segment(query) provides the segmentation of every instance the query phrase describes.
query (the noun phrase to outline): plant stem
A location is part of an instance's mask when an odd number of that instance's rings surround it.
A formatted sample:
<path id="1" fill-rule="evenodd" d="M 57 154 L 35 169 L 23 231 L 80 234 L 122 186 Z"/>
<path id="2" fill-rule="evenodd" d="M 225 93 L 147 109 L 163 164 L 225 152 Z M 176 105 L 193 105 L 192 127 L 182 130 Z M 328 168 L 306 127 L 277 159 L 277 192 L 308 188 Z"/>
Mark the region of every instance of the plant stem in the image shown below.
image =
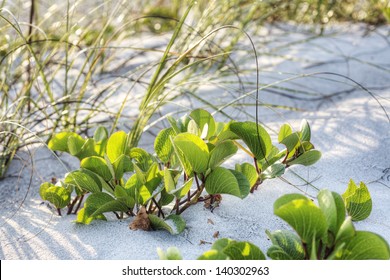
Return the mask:
<path id="1" fill-rule="evenodd" d="M 79 196 L 76 196 L 68 207 L 67 215 L 70 215 L 71 214 L 74 207 L 74 206 L 79 198 Z"/>
<path id="2" fill-rule="evenodd" d="M 156 198 L 152 198 L 152 199 L 159 211 L 158 214 L 159 212 L 159 216 L 161 213 L 162 218 L 165 219 L 165 216 L 160 206 L 155 199 Z"/>
<path id="3" fill-rule="evenodd" d="M 61 209 L 59 208 L 57 208 L 58 215 L 61 216 L 62 216 L 61 211 Z"/>
<path id="4" fill-rule="evenodd" d="M 194 176 L 198 191 L 200 190 L 200 186 L 197 176 L 197 175 L 194 171 Z"/>
<path id="5" fill-rule="evenodd" d="M 79 201 L 79 202 L 74 212 L 73 213 L 73 214 L 77 214 L 78 211 L 80 207 L 84 197 L 84 195 L 81 195 Z"/>

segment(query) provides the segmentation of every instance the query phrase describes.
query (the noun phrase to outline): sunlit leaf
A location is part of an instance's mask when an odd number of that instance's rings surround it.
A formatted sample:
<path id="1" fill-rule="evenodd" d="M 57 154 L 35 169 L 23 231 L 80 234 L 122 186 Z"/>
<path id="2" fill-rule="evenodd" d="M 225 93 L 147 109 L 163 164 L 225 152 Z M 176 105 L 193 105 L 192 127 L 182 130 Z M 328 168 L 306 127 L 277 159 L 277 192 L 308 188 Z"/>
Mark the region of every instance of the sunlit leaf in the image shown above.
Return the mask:
<path id="1" fill-rule="evenodd" d="M 372 208 L 372 202 L 370 194 L 366 185 L 362 181 L 358 187 L 352 179 L 351 179 L 349 183 L 348 187 L 346 191 L 342 196 L 344 200 L 345 205 L 349 215 L 351 216 L 353 221 L 358 221 L 366 219 L 370 215 Z"/>
<path id="2" fill-rule="evenodd" d="M 66 207 L 70 202 L 70 196 L 71 194 L 68 189 L 65 188 L 61 186 L 56 186 L 47 182 L 43 183 L 40 187 L 40 191 L 39 192 L 42 199 L 46 200 L 53 204 L 57 209 L 60 209 Z"/>
<path id="3" fill-rule="evenodd" d="M 271 259 L 276 260 L 301 260 L 305 259 L 305 251 L 302 243 L 299 237 L 295 234 L 289 231 L 283 230 L 278 230 L 273 232 L 266 231 L 267 235 L 271 240 L 273 245 L 268 249 L 267 254 Z"/>
<path id="4" fill-rule="evenodd" d="M 301 136 L 301 141 L 310 141 L 311 137 L 311 130 L 308 122 L 306 121 L 308 120 L 303 119 L 301 122 L 300 130 Z"/>
<path id="5" fill-rule="evenodd" d="M 235 260 L 265 260 L 265 256 L 261 250 L 256 246 L 253 244 L 249 242 L 233 242 L 228 245 L 228 246 L 224 248 L 223 253 L 227 255 L 230 259 Z"/>
<path id="6" fill-rule="evenodd" d="M 179 234 L 184 230 L 186 226 L 186 222 L 185 221 L 181 216 L 175 215 L 169 215 L 166 219 L 162 219 L 155 215 L 149 214 L 149 218 L 153 229 L 157 230 L 162 229 L 166 230 L 172 234 L 174 235 Z"/>
<path id="7" fill-rule="evenodd" d="M 207 139 L 214 135 L 216 125 L 213 116 L 207 111 L 203 109 L 195 109 L 197 110 L 193 110 L 190 114 L 190 116 L 192 119 L 197 125 L 200 130 L 200 134 L 202 138 Z"/>
<path id="8" fill-rule="evenodd" d="M 160 260 L 182 260 L 182 257 L 180 252 L 178 248 L 174 247 L 169 247 L 165 253 L 161 248 L 157 248 L 157 252 Z"/>
<path id="9" fill-rule="evenodd" d="M 154 148 L 159 159 L 164 163 L 165 163 L 169 162 L 173 153 L 174 153 L 174 149 L 171 142 L 170 137 L 174 137 L 175 136 L 175 132 L 173 128 L 168 128 L 160 131 L 157 136 L 154 143 Z"/>
<path id="10" fill-rule="evenodd" d="M 121 156 L 124 155 L 128 155 L 129 151 L 127 139 L 127 134 L 123 131 L 119 131 L 114 133 L 109 137 L 106 148 L 107 150 L 107 155 L 112 164 L 113 163 Z"/>
<path id="11" fill-rule="evenodd" d="M 251 152 L 253 153 L 257 160 L 260 160 L 267 157 L 271 151 L 272 147 L 271 139 L 268 133 L 262 126 L 257 124 L 253 122 L 235 122 L 230 124 L 231 131 L 235 133 L 239 138 L 243 140 L 248 147 Z"/>
<path id="12" fill-rule="evenodd" d="M 280 144 L 283 140 L 284 139 L 292 133 L 292 129 L 290 125 L 288 124 L 283 124 L 280 129 L 278 136 L 278 141 Z"/>
<path id="13" fill-rule="evenodd" d="M 317 150 L 311 150 L 304 153 L 297 158 L 293 160 L 288 162 L 288 165 L 292 165 L 299 164 L 306 166 L 312 165 L 313 164 L 317 162 L 321 157 L 321 152 Z"/>
<path id="14" fill-rule="evenodd" d="M 230 140 L 226 140 L 226 141 L 218 143 L 216 146 L 210 153 L 209 166 L 209 168 L 213 169 L 217 167 L 223 163 L 225 161 L 236 153 L 238 149 L 236 145 Z"/>
<path id="15" fill-rule="evenodd" d="M 263 171 L 261 175 L 262 179 L 270 179 L 279 177 L 283 175 L 285 171 L 285 165 L 281 163 L 275 163 L 273 164 Z"/>
<path id="16" fill-rule="evenodd" d="M 340 259 L 347 260 L 390 260 L 390 252 L 389 245 L 385 239 L 375 233 L 363 231 L 356 231 L 355 236 L 347 241 L 342 251 Z"/>
<path id="17" fill-rule="evenodd" d="M 317 239 L 325 238 L 328 230 L 326 217 L 318 206 L 312 201 L 303 195 L 297 194 L 285 194 L 274 202 L 274 213 L 288 223 L 299 235 L 304 243 L 312 243 L 313 238 Z"/>
<path id="18" fill-rule="evenodd" d="M 319 205 L 320 208 L 325 215 L 328 225 L 329 230 L 336 236 L 337 232 L 344 221 L 346 213 L 344 203 L 342 197 L 338 194 L 325 189 L 321 190 L 317 196 Z"/>
<path id="19" fill-rule="evenodd" d="M 228 194 L 236 196 L 240 198 L 244 198 L 249 194 L 250 188 L 249 182 L 245 176 L 241 173 L 234 170 L 230 170 L 222 167 L 217 167 L 211 172 L 207 178 L 205 185 L 206 191 L 210 194 Z"/>
<path id="20" fill-rule="evenodd" d="M 67 174 L 64 181 L 67 184 L 73 185 L 85 191 L 93 193 L 101 192 L 102 189 L 96 181 L 88 174 L 85 171 L 81 170 L 77 170 Z"/>
<path id="21" fill-rule="evenodd" d="M 290 152 L 294 150 L 300 143 L 300 136 L 298 132 L 294 132 L 285 137 L 281 142 L 281 144 L 285 145 L 288 151 Z"/>
<path id="22" fill-rule="evenodd" d="M 168 193 L 173 195 L 178 199 L 180 199 L 186 195 L 190 190 L 193 183 L 193 177 L 187 181 L 180 187 L 176 189 L 170 191 L 170 192 Z"/>
<path id="23" fill-rule="evenodd" d="M 250 187 L 253 187 L 255 183 L 256 183 L 258 179 L 258 175 L 255 167 L 252 165 L 248 163 L 247 163 L 240 164 L 236 164 L 235 169 L 237 171 L 242 173 L 247 179 L 249 183 Z"/>
<path id="24" fill-rule="evenodd" d="M 183 157 L 189 163 L 193 170 L 197 173 L 202 173 L 206 171 L 208 166 L 209 154 L 208 148 L 206 144 L 202 139 L 195 135 L 188 133 L 181 133 L 174 138 L 174 144 L 177 149 L 181 151 L 179 158 Z"/>
<path id="25" fill-rule="evenodd" d="M 99 175 L 106 181 L 108 181 L 112 179 L 112 175 L 106 162 L 103 158 L 95 156 L 91 156 L 93 157 L 88 157 L 82 160 L 80 164 L 80 167 L 87 169 Z"/>
<path id="26" fill-rule="evenodd" d="M 81 138 L 82 141 L 84 139 L 76 133 L 72 132 L 61 132 L 57 134 L 55 134 L 53 135 L 48 143 L 49 150 L 50 149 L 54 151 L 61 151 L 70 153 L 68 146 L 68 141 L 69 137 Z"/>

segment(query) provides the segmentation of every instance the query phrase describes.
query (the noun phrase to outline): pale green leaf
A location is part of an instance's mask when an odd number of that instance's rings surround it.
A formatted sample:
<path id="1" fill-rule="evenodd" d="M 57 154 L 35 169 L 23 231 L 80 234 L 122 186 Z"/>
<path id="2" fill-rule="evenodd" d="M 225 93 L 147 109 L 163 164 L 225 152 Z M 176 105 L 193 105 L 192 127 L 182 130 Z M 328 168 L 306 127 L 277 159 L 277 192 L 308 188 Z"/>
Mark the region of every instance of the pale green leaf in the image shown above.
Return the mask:
<path id="1" fill-rule="evenodd" d="M 288 223 L 298 234 L 301 238 L 303 242 L 307 244 L 312 242 L 313 238 L 317 239 L 321 239 L 325 238 L 328 230 L 326 218 L 321 209 L 314 204 L 315 203 L 303 195 L 297 194 L 285 194 L 274 202 L 274 213 Z"/>
<path id="2" fill-rule="evenodd" d="M 285 171 L 285 165 L 281 163 L 274 163 L 262 172 L 261 176 L 263 180 L 266 179 L 270 179 L 279 177 L 283 175 Z"/>
<path id="3" fill-rule="evenodd" d="M 357 221 L 363 220 L 367 218 L 370 214 L 372 210 L 372 202 L 370 194 L 366 185 L 362 181 L 358 187 L 352 179 L 351 179 L 349 183 L 348 187 L 346 191 L 342 196 L 347 209 L 348 213 L 352 218 L 352 220 Z"/>
<path id="4" fill-rule="evenodd" d="M 172 234 L 174 235 L 179 234 L 185 229 L 186 225 L 186 223 L 184 219 L 180 216 L 172 214 L 170 215 L 165 219 L 164 220 L 155 215 L 151 214 L 148 215 L 152 228 L 156 230 L 162 229 L 166 230 Z"/>
<path id="5" fill-rule="evenodd" d="M 193 170 L 197 173 L 202 173 L 206 171 L 208 166 L 209 155 L 209 151 L 206 143 L 202 139 L 197 136 L 190 133 L 181 133 L 175 137 L 173 141 L 176 148 L 181 151 L 179 158 L 183 156 L 185 160 L 189 163 Z"/>
<path id="6" fill-rule="evenodd" d="M 325 189 L 321 190 L 317 196 L 320 209 L 321 209 L 325 216 L 328 224 L 329 231 L 333 233 L 333 236 L 336 236 L 337 232 L 344 221 L 346 213 L 344 203 L 342 197 L 338 194 Z"/>
<path id="7" fill-rule="evenodd" d="M 252 165 L 248 163 L 244 163 L 242 164 L 236 164 L 235 169 L 237 171 L 242 173 L 247 179 L 249 183 L 250 187 L 250 188 L 254 186 L 258 179 L 258 175 L 255 167 Z"/>
<path id="8" fill-rule="evenodd" d="M 345 246 L 343 247 L 342 254 L 340 259 L 345 260 L 390 260 L 390 252 L 389 245 L 385 239 L 375 233 L 363 231 L 356 231 L 355 236 L 347 241 Z"/>
<path id="9" fill-rule="evenodd" d="M 68 137 L 68 149 L 70 154 L 74 156 L 78 155 L 81 152 L 82 148 L 86 142 L 82 137 L 76 134 L 77 135 L 72 135 Z"/>
<path id="10" fill-rule="evenodd" d="M 49 201 L 51 203 L 58 209 L 60 209 L 66 207 L 70 202 L 70 198 L 71 194 L 68 189 L 65 188 L 61 186 L 56 186 L 49 183 L 48 183 L 41 185 L 40 194 L 42 193 L 41 197 L 45 200 Z"/>
<path id="11" fill-rule="evenodd" d="M 265 260 L 265 256 L 261 250 L 256 246 L 253 244 L 249 242 L 231 242 L 225 249 L 224 247 L 223 253 L 227 255 L 230 259 L 235 260 Z"/>
<path id="12" fill-rule="evenodd" d="M 266 231 L 266 233 L 271 240 L 273 245 L 268 249 L 267 254 L 271 259 L 276 260 L 301 260 L 305 259 L 305 251 L 302 243 L 299 237 L 295 234 L 290 231 L 284 230 L 278 230 L 273 232 Z"/>
<path id="13" fill-rule="evenodd" d="M 157 252 L 160 260 L 182 260 L 182 257 L 180 252 L 178 248 L 174 247 L 169 247 L 165 253 L 161 248 L 157 248 Z"/>
<path id="14" fill-rule="evenodd" d="M 201 138 L 208 139 L 212 136 L 214 135 L 216 126 L 215 121 L 212 115 L 207 111 L 203 109 L 195 109 L 197 110 L 193 110 L 190 114 L 190 116 L 200 130 L 200 132 Z"/>
<path id="15" fill-rule="evenodd" d="M 285 137 L 280 143 L 286 146 L 287 150 L 290 152 L 292 151 L 300 145 L 300 136 L 298 132 L 294 132 Z"/>
<path id="16" fill-rule="evenodd" d="M 238 149 L 236 145 L 231 140 L 227 140 L 217 144 L 214 149 L 210 152 L 209 166 L 212 170 L 219 166 L 220 165 L 225 161 L 236 153 Z"/>
<path id="17" fill-rule="evenodd" d="M 193 183 L 193 177 L 187 181 L 180 187 L 176 189 L 172 190 L 169 192 L 168 193 L 173 195 L 178 199 L 180 199 L 186 195 L 190 190 Z"/>
<path id="18" fill-rule="evenodd" d="M 106 162 L 103 158 L 95 156 L 91 156 L 93 157 L 88 157 L 83 159 L 80 164 L 80 167 L 87 169 L 99 175 L 106 181 L 108 181 L 112 179 L 112 175 Z"/>
<path id="19" fill-rule="evenodd" d="M 151 156 L 148 152 L 141 148 L 135 147 L 130 150 L 130 157 L 136 161 L 138 166 L 141 170 L 145 172 L 148 171 L 153 162 L 153 160 Z"/>
<path id="20" fill-rule="evenodd" d="M 278 136 L 278 141 L 280 144 L 283 140 L 284 139 L 292 133 L 292 129 L 290 125 L 288 124 L 283 124 L 280 129 Z"/>
<path id="21" fill-rule="evenodd" d="M 236 196 L 240 198 L 244 198 L 249 194 L 250 188 L 249 182 L 245 176 L 241 173 L 234 170 L 229 170 L 222 167 L 218 167 L 212 171 L 207 178 L 205 184 L 206 191 L 210 194 L 228 194 Z"/>
<path id="22" fill-rule="evenodd" d="M 54 151 L 61 151 L 65 152 L 70 153 L 68 146 L 68 141 L 69 137 L 72 137 L 81 138 L 82 141 L 84 139 L 76 133 L 72 132 L 61 132 L 57 134 L 55 134 L 53 135 L 48 143 L 48 148 Z"/>
<path id="23" fill-rule="evenodd" d="M 351 217 L 347 217 L 343 222 L 340 227 L 337 233 L 335 240 L 335 242 L 339 243 L 349 239 L 355 235 L 355 229 L 351 219 Z"/>
<path id="24" fill-rule="evenodd" d="M 160 131 L 157 136 L 154 143 L 154 148 L 158 157 L 163 163 L 167 163 L 170 162 L 172 154 L 174 153 L 174 149 L 171 142 L 170 137 L 174 137 L 176 133 L 175 132 L 173 128 L 168 128 Z"/>
<path id="25" fill-rule="evenodd" d="M 128 138 L 127 134 L 123 131 L 119 131 L 114 133 L 109 137 L 106 148 L 107 150 L 107 155 L 111 163 L 114 163 L 120 156 L 124 155 L 128 155 L 129 151 L 128 144 Z"/>
<path id="26" fill-rule="evenodd" d="M 313 164 L 318 161 L 321 157 L 321 152 L 317 150 L 311 150 L 304 153 L 297 158 L 293 160 L 288 162 L 288 165 L 300 164 L 306 166 L 312 165 Z"/>
<path id="27" fill-rule="evenodd" d="M 271 151 L 272 147 L 271 139 L 267 131 L 260 125 L 253 122 L 235 122 L 230 124 L 230 128 L 232 132 L 236 134 L 239 138 L 243 140 L 250 150 L 254 155 L 257 160 L 260 160 L 267 157 Z"/>
<path id="28" fill-rule="evenodd" d="M 101 192 L 102 188 L 99 185 L 86 171 L 82 170 L 77 170 L 67 174 L 64 181 L 67 184 L 73 185 L 78 188 L 84 191 L 94 193 Z"/>
<path id="29" fill-rule="evenodd" d="M 307 141 L 309 142 L 311 138 L 311 130 L 308 122 L 306 121 L 308 120 L 303 119 L 301 122 L 300 130 L 301 136 L 301 141 Z"/>

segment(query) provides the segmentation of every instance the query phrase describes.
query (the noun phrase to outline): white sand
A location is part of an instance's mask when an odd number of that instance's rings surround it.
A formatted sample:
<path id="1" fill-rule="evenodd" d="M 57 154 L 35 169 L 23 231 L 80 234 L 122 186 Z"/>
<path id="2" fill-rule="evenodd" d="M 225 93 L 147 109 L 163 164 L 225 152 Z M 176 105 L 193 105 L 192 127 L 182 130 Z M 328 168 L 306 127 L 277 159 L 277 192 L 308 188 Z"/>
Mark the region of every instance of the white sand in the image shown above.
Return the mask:
<path id="1" fill-rule="evenodd" d="M 267 181 L 252 195 L 243 200 L 225 195 L 220 206 L 212 213 L 200 204 L 188 209 L 183 215 L 187 222 L 187 229 L 181 234 L 175 237 L 164 231 L 146 232 L 129 230 L 128 225 L 132 220 L 102 222 L 97 221 L 88 226 L 73 224 L 74 216 L 57 216 L 39 197 L 38 190 L 40 183 L 65 174 L 67 169 L 45 148 L 31 148 L 32 159 L 26 151 L 21 151 L 13 162 L 6 178 L 0 182 L 0 259 L 157 259 L 156 248 L 178 247 L 186 259 L 194 259 L 211 246 L 208 242 L 215 242 L 214 233 L 218 230 L 220 238 L 227 237 L 239 240 L 248 240 L 259 246 L 265 253 L 270 244 L 264 230 L 289 229 L 288 225 L 273 215 L 273 202 L 283 194 L 299 190 L 279 179 Z M 307 118 L 312 126 L 313 143 L 323 154 L 322 160 L 312 167 L 293 167 L 282 177 L 297 185 L 310 195 L 315 196 L 316 191 L 294 175 L 292 170 L 319 188 L 327 188 L 340 193 L 344 192 L 350 178 L 367 183 L 373 199 L 373 212 L 367 220 L 356 223 L 356 228 L 377 232 L 390 243 L 390 125 L 384 113 L 374 99 L 359 89 L 347 94 L 343 94 L 332 99 L 315 102 L 285 99 L 270 93 L 262 93 L 262 102 L 281 102 L 307 109 L 302 114 L 279 110 L 277 114 L 262 107 L 261 114 L 267 125 L 276 130 L 287 120 L 297 129 L 302 118 Z M 379 99 L 390 114 L 390 47 L 386 37 L 390 29 L 381 29 L 364 37 L 363 26 L 354 26 L 349 32 L 343 30 L 330 38 L 319 38 L 306 43 L 280 49 L 278 53 L 296 57 L 298 61 L 281 63 L 281 59 L 262 58 L 261 65 L 277 62 L 277 66 L 267 66 L 262 74 L 262 82 L 274 81 L 286 76 L 278 75 L 277 71 L 296 73 L 308 73 L 316 71 L 328 71 L 345 74 L 373 90 L 376 94 L 388 99 Z M 320 76 L 340 81 L 336 82 L 315 78 L 304 78 L 297 80 L 295 86 L 327 94 L 348 88 L 344 79 L 330 76 Z M 61 158 L 69 168 L 77 168 L 77 161 L 64 154 Z M 292 33 L 291 38 L 275 41 L 275 46 L 306 36 Z M 246 160 L 240 153 L 226 164 L 232 165 L 237 161 Z M 369 63 L 385 68 L 380 69 Z M 148 137 L 149 144 L 154 139 Z M 21 202 L 26 194 L 26 201 Z M 249 118 L 241 115 L 241 119 Z M 28 189 L 31 176 L 32 182 Z M 253 115 L 253 110 L 247 110 Z"/>

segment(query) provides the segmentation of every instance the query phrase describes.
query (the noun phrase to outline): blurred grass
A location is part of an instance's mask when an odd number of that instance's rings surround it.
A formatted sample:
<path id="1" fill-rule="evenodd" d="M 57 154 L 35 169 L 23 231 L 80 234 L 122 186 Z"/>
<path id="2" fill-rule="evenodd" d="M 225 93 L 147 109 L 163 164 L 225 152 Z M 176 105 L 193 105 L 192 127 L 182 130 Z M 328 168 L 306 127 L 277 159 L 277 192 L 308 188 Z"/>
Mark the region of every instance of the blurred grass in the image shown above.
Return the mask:
<path id="1" fill-rule="evenodd" d="M 179 21 L 192 1 L 171 0 L 124 1 L 104 0 L 95 1 L 79 0 L 57 1 L 22 0 L 18 1 L 2 0 L 0 6 L 0 179 L 4 174 L 17 148 L 37 141 L 34 135 L 48 139 L 52 133 L 64 130 L 86 133 L 99 122 L 115 131 L 119 126 L 131 128 L 131 144 L 136 146 L 149 123 L 162 106 L 174 103 L 178 97 L 191 96 L 206 106 L 218 110 L 221 106 L 198 94 L 197 88 L 205 84 L 218 85 L 234 99 L 246 91 L 250 92 L 256 86 L 241 79 L 248 70 L 232 58 L 232 53 L 239 51 L 247 52 L 253 62 L 253 52 L 242 48 L 243 33 L 239 30 L 250 30 L 255 33 L 259 27 L 277 22 L 292 22 L 296 24 L 310 24 L 323 30 L 326 25 L 335 22 L 360 22 L 377 25 L 386 24 L 390 17 L 390 0 L 305 1 L 259 0 L 255 1 L 241 0 L 217 1 L 198 0 L 187 17 L 183 17 L 183 26 L 178 27 Z M 247 105 L 244 99 L 242 104 L 233 104 L 244 112 Z M 229 24 L 237 28 L 220 28 Z M 35 134 L 25 133 L 24 127 Z M 10 125 L 10 120 L 20 125 Z M 285 109 L 297 109 L 281 105 Z M 277 104 L 266 104 L 270 106 L 280 106 Z"/>

